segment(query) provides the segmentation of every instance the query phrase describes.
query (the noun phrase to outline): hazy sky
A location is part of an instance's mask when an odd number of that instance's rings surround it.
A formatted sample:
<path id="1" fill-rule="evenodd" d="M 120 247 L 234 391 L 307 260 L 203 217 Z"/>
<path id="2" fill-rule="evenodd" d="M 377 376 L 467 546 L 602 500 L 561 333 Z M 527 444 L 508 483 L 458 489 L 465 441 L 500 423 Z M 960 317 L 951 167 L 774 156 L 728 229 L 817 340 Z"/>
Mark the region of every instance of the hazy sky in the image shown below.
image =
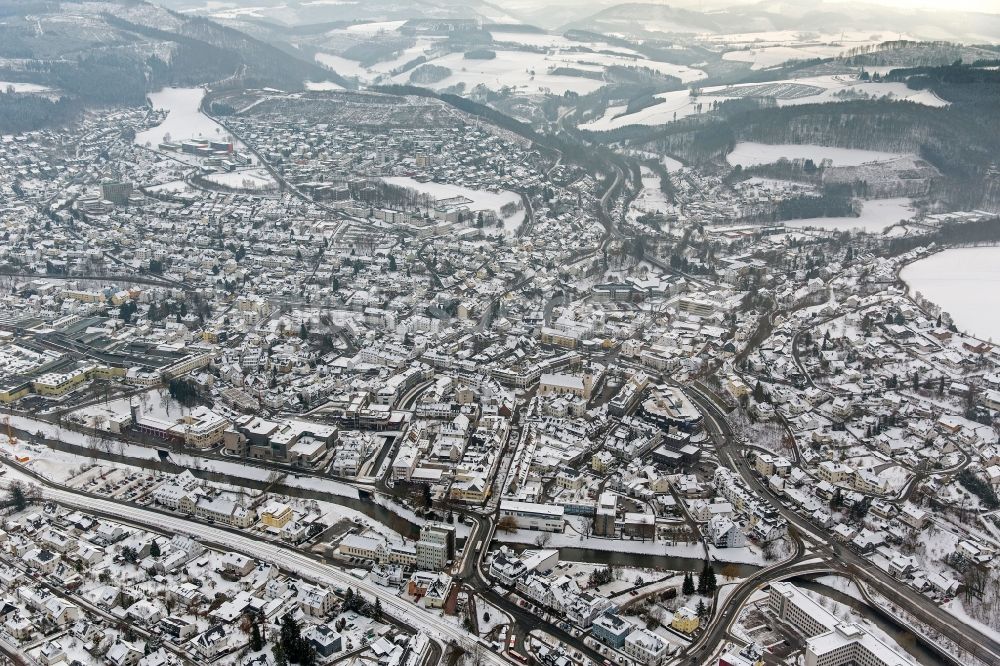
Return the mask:
<path id="1" fill-rule="evenodd" d="M 1000 13 L 1000 0 L 867 0 L 874 3 L 900 8 L 915 8 L 950 11 L 970 11 L 994 13 Z"/>
<path id="2" fill-rule="evenodd" d="M 905 9 L 921 9 L 951 11 L 974 11 L 1000 14 L 1000 0 L 779 0 L 790 4 L 810 8 L 823 4 L 873 4 Z M 648 2 L 692 9 L 715 9 L 720 7 L 744 4 L 756 4 L 762 0 L 634 0 L 640 2 Z M 558 5 L 577 4 L 580 0 L 514 0 L 515 2 L 543 6 L 547 4 Z M 604 5 L 619 4 L 627 0 L 597 0 L 598 4 Z"/>

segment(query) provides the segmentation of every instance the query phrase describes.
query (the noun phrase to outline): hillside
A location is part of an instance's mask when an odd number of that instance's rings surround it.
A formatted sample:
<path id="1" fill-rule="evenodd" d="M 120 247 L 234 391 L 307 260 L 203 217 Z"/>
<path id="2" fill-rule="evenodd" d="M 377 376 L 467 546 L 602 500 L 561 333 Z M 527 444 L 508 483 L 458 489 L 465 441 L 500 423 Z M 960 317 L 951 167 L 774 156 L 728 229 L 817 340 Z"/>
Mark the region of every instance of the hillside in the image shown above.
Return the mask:
<path id="1" fill-rule="evenodd" d="M 329 80 L 344 86 L 348 83 L 337 74 L 310 61 L 301 60 L 262 41 L 204 18 L 185 16 L 145 2 L 130 0 L 85 3 L 27 2 L 20 0 L 0 0 L 0 80 L 44 86 L 46 95 L 6 94 L 0 97 L 0 130 L 24 130 L 64 121 L 86 106 L 140 105 L 148 92 L 166 85 L 268 86 L 291 90 L 303 89 L 305 80 Z"/>

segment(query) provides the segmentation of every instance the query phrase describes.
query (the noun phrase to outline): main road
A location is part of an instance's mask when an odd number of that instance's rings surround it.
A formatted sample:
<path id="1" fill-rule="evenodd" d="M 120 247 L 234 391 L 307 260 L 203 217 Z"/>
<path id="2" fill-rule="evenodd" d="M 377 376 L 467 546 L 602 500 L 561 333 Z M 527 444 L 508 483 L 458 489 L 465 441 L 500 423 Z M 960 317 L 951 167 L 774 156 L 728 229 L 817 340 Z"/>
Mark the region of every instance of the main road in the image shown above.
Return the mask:
<path id="1" fill-rule="evenodd" d="M 688 394 L 705 416 L 706 429 L 715 441 L 720 460 L 738 473 L 746 485 L 759 497 L 765 500 L 802 534 L 811 536 L 816 542 L 813 552 L 827 556 L 830 565 L 845 575 L 860 579 L 897 606 L 905 609 L 922 623 L 930 627 L 966 652 L 987 663 L 1000 664 L 1000 642 L 965 624 L 933 602 L 904 583 L 893 578 L 849 548 L 837 545 L 828 531 L 820 531 L 807 519 L 785 506 L 755 474 L 740 450 L 741 444 L 729 425 L 725 415 L 719 407 L 717 398 L 704 389 L 688 385 Z M 726 599 L 727 606 L 737 601 L 734 595 Z"/>

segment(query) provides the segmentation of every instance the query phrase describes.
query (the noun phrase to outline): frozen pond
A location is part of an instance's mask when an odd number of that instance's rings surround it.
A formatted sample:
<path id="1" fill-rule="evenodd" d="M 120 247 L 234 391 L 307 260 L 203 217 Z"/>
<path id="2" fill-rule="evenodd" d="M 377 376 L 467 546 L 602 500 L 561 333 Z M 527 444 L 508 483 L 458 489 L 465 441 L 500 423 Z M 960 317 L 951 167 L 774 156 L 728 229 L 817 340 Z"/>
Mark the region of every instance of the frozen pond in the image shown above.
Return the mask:
<path id="1" fill-rule="evenodd" d="M 912 293 L 920 292 L 923 296 L 949 313 L 958 329 L 983 339 L 1000 340 L 1000 291 L 996 288 L 1000 279 L 1000 247 L 977 247 L 948 249 L 904 267 L 900 275 Z"/>
<path id="2" fill-rule="evenodd" d="M 901 154 L 867 150 L 852 149 L 806 144 L 767 144 L 751 142 L 742 142 L 737 144 L 732 152 L 727 155 L 727 162 L 732 165 L 740 165 L 744 167 L 774 163 L 783 158 L 790 160 L 803 159 L 811 159 L 817 166 L 825 159 L 831 159 L 833 166 L 856 166 L 867 163 L 888 161 L 901 157 Z"/>
<path id="3" fill-rule="evenodd" d="M 887 199 L 864 201 L 860 217 L 836 217 L 789 220 L 782 223 L 788 228 L 802 228 L 809 227 L 832 231 L 848 231 L 861 230 L 873 233 L 879 232 L 901 221 L 913 217 L 914 213 L 911 200 L 904 198 Z"/>
<path id="4" fill-rule="evenodd" d="M 136 143 L 140 145 L 148 144 L 155 149 L 159 143 L 168 140 L 176 142 L 199 138 L 214 140 L 224 139 L 227 135 L 224 128 L 199 110 L 205 91 L 201 88 L 165 88 L 148 96 L 154 109 L 165 109 L 169 113 L 161 124 L 136 134 Z"/>

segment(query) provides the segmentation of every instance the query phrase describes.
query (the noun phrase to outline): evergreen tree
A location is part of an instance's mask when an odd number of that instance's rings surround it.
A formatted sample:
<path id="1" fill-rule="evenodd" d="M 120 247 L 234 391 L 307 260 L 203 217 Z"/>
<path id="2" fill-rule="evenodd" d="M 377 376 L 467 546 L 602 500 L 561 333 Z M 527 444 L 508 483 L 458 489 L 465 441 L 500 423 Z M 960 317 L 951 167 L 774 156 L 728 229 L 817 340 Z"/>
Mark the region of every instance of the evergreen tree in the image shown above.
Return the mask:
<path id="1" fill-rule="evenodd" d="M 707 561 L 706 564 L 698 578 L 696 590 L 698 594 L 704 595 L 707 589 L 706 584 Z"/>
<path id="2" fill-rule="evenodd" d="M 280 642 L 274 645 L 273 652 L 274 661 L 276 666 L 288 666 L 288 660 L 282 647 Z"/>
<path id="3" fill-rule="evenodd" d="M 258 621 L 257 622 L 256 618 L 252 621 L 250 641 L 249 644 L 250 650 L 255 652 L 259 651 L 263 648 L 264 642 L 261 633 Z"/>
<path id="4" fill-rule="evenodd" d="M 689 572 L 685 574 L 682 589 L 682 593 L 686 596 L 692 595 L 695 591 L 695 587 L 692 573 Z"/>
<path id="5" fill-rule="evenodd" d="M 373 619 L 377 621 L 381 621 L 383 616 L 382 604 L 380 599 L 376 598 L 373 615 Z"/>
<path id="6" fill-rule="evenodd" d="M 709 564 L 706 571 L 705 578 L 706 592 L 709 594 L 713 594 L 717 587 L 717 581 L 713 566 Z"/>
<path id="7" fill-rule="evenodd" d="M 701 618 L 707 617 L 708 609 L 706 605 L 703 600 L 699 600 L 696 610 L 697 614 Z"/>
<path id="8" fill-rule="evenodd" d="M 15 510 L 19 512 L 25 510 L 28 504 L 24 489 L 20 482 L 16 482 L 11 485 L 11 502 Z"/>
<path id="9" fill-rule="evenodd" d="M 295 663 L 299 663 L 299 652 L 301 641 L 301 630 L 298 621 L 293 617 L 291 613 L 287 613 L 282 617 L 280 631 L 280 644 L 283 652 L 290 662 Z"/>
<path id="10" fill-rule="evenodd" d="M 162 554 L 159 546 L 157 542 L 153 540 L 150 547 L 150 556 L 154 557 L 158 557 Z"/>

